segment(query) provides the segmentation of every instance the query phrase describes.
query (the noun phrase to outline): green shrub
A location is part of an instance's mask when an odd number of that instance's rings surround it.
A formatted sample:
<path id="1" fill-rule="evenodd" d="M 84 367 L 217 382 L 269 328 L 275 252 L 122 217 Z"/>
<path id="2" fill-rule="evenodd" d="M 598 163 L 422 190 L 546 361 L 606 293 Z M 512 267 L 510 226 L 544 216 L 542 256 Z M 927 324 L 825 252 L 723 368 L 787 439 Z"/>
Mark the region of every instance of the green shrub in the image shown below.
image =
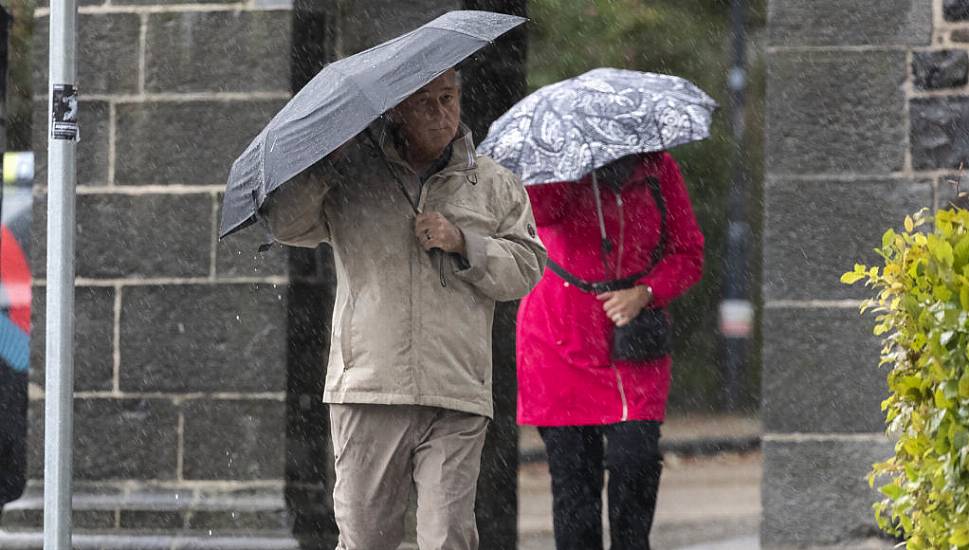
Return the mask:
<path id="1" fill-rule="evenodd" d="M 938 211 L 934 217 L 926 210 L 905 219 L 902 233 L 890 229 L 884 234 L 881 247 L 875 251 L 885 260 L 883 268 L 860 265 L 842 276 L 842 282 L 850 285 L 862 280 L 875 291 L 875 297 L 864 302 L 861 309 L 878 313 L 874 333 L 883 338 L 881 365 L 888 365 L 889 397 L 883 403 L 889 436 L 897 439 L 894 456 L 874 466 L 869 478 L 873 488 L 878 480 L 885 499 L 873 506 L 879 526 L 885 531 L 906 538 L 908 550 L 931 549 L 969 549 L 969 210 L 951 209 Z"/>

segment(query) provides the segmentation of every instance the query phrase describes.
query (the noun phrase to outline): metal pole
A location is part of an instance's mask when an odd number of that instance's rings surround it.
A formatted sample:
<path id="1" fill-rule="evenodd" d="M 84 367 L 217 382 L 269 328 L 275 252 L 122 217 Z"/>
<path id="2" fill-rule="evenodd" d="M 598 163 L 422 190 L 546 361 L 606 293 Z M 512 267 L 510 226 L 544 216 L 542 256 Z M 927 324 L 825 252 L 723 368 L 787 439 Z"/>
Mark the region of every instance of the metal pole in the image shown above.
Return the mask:
<path id="1" fill-rule="evenodd" d="M 747 252 L 750 239 L 750 229 L 746 219 L 745 205 L 747 198 L 746 172 L 743 146 L 745 131 L 745 95 L 747 83 L 746 60 L 746 0 L 732 0 L 731 12 L 732 54 L 732 64 L 728 77 L 728 84 L 730 95 L 730 111 L 733 143 L 732 180 L 728 201 L 728 228 L 724 277 L 724 294 L 720 309 L 720 330 L 723 348 L 724 404 L 728 410 L 735 410 L 739 405 L 745 367 L 747 343 L 751 334 L 753 319 L 753 307 L 748 297 Z"/>
<path id="2" fill-rule="evenodd" d="M 48 189 L 46 335 L 45 446 L 44 550 L 71 550 L 71 525 L 73 418 L 73 355 L 74 257 L 77 117 L 75 38 L 77 12 L 75 0 L 50 0 L 49 82 L 50 102 L 50 122 L 48 148 Z"/>

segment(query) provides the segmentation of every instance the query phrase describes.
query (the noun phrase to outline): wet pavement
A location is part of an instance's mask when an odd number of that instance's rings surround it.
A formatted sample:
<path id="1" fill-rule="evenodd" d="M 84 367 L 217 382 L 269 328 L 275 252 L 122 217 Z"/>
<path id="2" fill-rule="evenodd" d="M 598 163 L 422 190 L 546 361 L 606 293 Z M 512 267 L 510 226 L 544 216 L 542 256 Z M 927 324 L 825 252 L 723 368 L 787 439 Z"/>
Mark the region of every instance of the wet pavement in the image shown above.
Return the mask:
<path id="1" fill-rule="evenodd" d="M 662 550 L 759 550 L 760 491 L 762 460 L 759 450 L 747 452 L 710 452 L 723 442 L 728 449 L 747 448 L 735 443 L 759 438 L 760 422 L 751 418 L 715 416 L 670 418 L 663 426 L 663 440 L 669 449 L 682 449 L 681 453 L 666 450 L 657 509 L 651 541 L 653 547 Z M 523 454 L 532 456 L 534 460 L 521 463 L 519 471 L 519 550 L 553 550 L 550 480 L 546 463 L 537 459 L 543 445 L 534 428 L 521 429 L 520 445 Z M 76 541 L 78 548 L 102 549 L 109 548 L 169 549 L 174 548 L 296 548 L 296 543 L 287 537 L 276 539 L 253 539 L 159 535 L 121 535 L 108 539 L 96 534 L 79 535 Z M 42 548 L 42 536 L 40 532 L 5 533 L 0 530 L 0 548 L 35 550 Z M 414 544 L 404 544 L 401 549 L 414 550 Z"/>

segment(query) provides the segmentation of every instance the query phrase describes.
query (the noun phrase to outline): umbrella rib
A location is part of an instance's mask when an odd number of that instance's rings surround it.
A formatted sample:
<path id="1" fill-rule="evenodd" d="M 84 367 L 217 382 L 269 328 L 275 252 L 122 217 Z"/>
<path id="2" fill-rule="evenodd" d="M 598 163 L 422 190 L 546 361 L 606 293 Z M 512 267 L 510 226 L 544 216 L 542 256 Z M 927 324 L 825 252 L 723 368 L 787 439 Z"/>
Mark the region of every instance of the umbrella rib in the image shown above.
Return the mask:
<path id="1" fill-rule="evenodd" d="M 465 31 L 453 28 L 441 27 L 434 25 L 427 25 L 426 28 L 431 28 L 444 31 L 453 32 L 467 36 L 490 43 L 494 43 L 494 40 L 478 35 Z"/>
<path id="2" fill-rule="evenodd" d="M 382 115 L 384 111 L 382 108 L 378 108 L 371 96 L 365 92 L 363 88 L 350 76 L 341 70 L 334 68 L 331 64 L 331 70 L 339 74 L 354 88 L 363 96 L 374 111 L 378 117 Z"/>

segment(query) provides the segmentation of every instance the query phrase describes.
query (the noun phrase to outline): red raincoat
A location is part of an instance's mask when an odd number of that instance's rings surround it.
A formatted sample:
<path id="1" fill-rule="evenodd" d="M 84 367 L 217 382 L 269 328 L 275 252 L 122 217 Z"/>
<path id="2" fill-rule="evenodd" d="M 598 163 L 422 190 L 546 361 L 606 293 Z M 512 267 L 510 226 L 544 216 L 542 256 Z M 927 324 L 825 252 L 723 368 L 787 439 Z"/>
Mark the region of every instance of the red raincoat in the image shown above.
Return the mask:
<path id="1" fill-rule="evenodd" d="M 543 426 L 597 425 L 632 420 L 664 420 L 671 375 L 670 357 L 648 362 L 612 362 L 610 354 L 613 326 L 596 297 L 570 285 L 547 269 L 538 286 L 520 302 L 517 328 L 518 418 L 520 424 Z M 667 243 L 664 256 L 653 270 L 636 282 L 653 288 L 655 305 L 665 307 L 702 278 L 703 238 L 693 213 L 691 203 L 677 165 L 668 153 L 642 155 L 643 162 L 634 170 L 621 191 L 625 221 L 624 250 L 620 274 L 624 278 L 649 268 L 653 248 L 658 245 L 660 214 L 645 179 L 648 175 L 658 177 L 667 209 Z M 578 278 L 588 281 L 607 280 L 601 256 L 600 235 L 592 187 L 587 176 L 581 183 L 567 182 L 528 186 L 539 234 L 551 258 Z M 617 196 L 607 185 L 599 185 L 607 234 L 617 244 L 619 225 Z M 614 247 L 608 261 L 615 266 L 619 247 Z"/>

